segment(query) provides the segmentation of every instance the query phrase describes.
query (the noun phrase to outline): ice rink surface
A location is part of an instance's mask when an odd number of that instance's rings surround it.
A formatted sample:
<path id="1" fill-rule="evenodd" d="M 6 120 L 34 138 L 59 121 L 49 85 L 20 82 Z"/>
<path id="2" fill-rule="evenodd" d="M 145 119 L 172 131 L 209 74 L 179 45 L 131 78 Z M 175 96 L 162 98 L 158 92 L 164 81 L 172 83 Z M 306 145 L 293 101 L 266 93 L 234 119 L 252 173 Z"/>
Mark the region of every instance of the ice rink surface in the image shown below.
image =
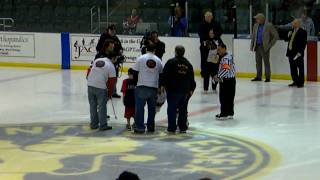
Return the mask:
<path id="1" fill-rule="evenodd" d="M 237 82 L 234 119 L 222 122 L 214 120 L 214 116 L 219 113 L 219 99 L 217 93 L 202 94 L 202 79 L 197 78 L 197 89 L 190 101 L 189 108 L 190 131 L 185 135 L 168 136 L 165 131 L 166 121 L 166 103 L 156 116 L 157 131 L 152 135 L 135 135 L 124 130 L 125 126 L 125 120 L 123 116 L 124 107 L 121 99 L 113 99 L 118 119 L 114 118 L 110 103 L 108 103 L 108 112 L 111 116 L 110 124 L 115 128 L 111 131 L 101 133 L 86 129 L 89 119 L 89 108 L 85 75 L 85 71 L 53 70 L 43 69 L 9 68 L 0 67 L 0 155 L 0 179 L 103 179 L 114 179 L 122 171 L 127 169 L 137 172 L 142 179 L 198 179 L 205 176 L 215 179 L 254 179 L 277 180 L 309 180 L 320 179 L 320 83 L 306 83 L 304 88 L 288 88 L 289 81 L 273 80 L 269 83 L 259 82 L 252 82 L 248 79 L 237 78 Z M 56 154 L 51 158 L 59 160 L 46 165 L 47 158 L 42 159 L 44 166 L 51 167 L 46 169 L 36 165 L 29 170 L 25 170 L 22 161 L 32 166 L 43 158 L 48 156 L 33 154 L 21 156 L 25 153 L 35 152 L 37 148 L 43 153 Z M 108 158 L 98 161 L 100 154 L 114 154 Z M 125 72 L 117 84 L 119 93 L 123 77 L 127 77 Z M 79 146 L 68 148 L 68 144 L 74 144 L 81 141 Z M 52 127 L 58 124 L 61 131 L 53 131 Z M 70 131 L 63 131 L 63 127 L 71 126 Z M 78 167 L 79 162 L 87 165 L 83 167 Z M 129 148 L 132 153 L 123 155 Z M 104 151 L 110 147 L 114 152 Z M 108 148 L 108 143 L 117 142 Z M 57 143 L 66 139 L 66 143 Z M 26 156 L 35 157 L 27 160 Z M 98 147 L 94 149 L 96 140 Z M 104 143 L 103 138 L 109 139 Z M 223 143 L 230 147 L 222 146 Z"/>

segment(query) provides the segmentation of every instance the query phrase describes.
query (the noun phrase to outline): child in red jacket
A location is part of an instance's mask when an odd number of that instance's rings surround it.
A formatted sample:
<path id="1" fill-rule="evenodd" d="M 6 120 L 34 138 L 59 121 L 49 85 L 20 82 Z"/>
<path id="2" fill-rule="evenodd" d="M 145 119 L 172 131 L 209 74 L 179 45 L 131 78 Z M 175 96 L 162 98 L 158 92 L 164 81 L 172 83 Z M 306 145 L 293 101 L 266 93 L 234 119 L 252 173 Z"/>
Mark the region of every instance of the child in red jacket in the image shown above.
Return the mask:
<path id="1" fill-rule="evenodd" d="M 128 71 L 128 76 L 130 77 L 124 80 L 123 80 L 121 92 L 123 93 L 123 102 L 125 107 L 125 111 L 124 116 L 127 120 L 127 124 L 126 127 L 130 132 L 131 128 L 130 119 L 135 117 L 135 93 L 136 83 L 133 78 L 133 70 L 130 68 Z"/>

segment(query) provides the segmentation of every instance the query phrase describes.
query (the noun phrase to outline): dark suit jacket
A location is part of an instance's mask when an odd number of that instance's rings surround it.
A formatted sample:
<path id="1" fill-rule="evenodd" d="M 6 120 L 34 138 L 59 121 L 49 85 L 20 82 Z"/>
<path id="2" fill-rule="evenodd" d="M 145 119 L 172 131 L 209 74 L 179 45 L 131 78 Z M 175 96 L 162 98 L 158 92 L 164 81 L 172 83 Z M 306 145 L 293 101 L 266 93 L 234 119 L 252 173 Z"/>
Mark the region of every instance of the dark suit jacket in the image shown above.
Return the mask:
<path id="1" fill-rule="evenodd" d="M 307 33 L 304 29 L 300 28 L 299 28 L 296 33 L 294 40 L 293 38 L 292 48 L 293 49 L 289 50 L 289 45 L 293 31 L 294 31 L 293 29 L 289 31 L 290 35 L 288 37 L 288 44 L 286 56 L 290 58 L 294 58 L 299 52 L 304 58 L 304 53 L 307 42 Z"/>

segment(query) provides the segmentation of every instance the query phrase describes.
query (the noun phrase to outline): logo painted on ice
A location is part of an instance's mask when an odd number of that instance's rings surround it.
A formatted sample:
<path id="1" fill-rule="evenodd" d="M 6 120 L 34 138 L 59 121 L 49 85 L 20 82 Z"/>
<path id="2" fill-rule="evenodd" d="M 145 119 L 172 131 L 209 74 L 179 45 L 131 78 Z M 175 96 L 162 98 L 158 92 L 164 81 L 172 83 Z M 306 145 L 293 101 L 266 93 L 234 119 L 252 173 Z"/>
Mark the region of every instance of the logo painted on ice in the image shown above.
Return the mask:
<path id="1" fill-rule="evenodd" d="M 194 131 L 188 134 L 184 134 L 175 136 L 168 136 L 165 132 L 165 128 L 152 135 L 134 135 L 129 132 L 120 130 L 115 130 L 111 132 L 102 132 L 92 131 L 85 125 L 35 125 L 29 126 L 24 126 L 0 127 L 0 179 L 20 180 L 25 179 L 32 174 L 32 179 L 57 179 L 57 177 L 72 176 L 77 177 L 77 179 L 92 179 L 99 173 L 104 174 L 113 170 L 117 173 L 117 167 L 111 166 L 115 164 L 127 167 L 149 167 L 144 170 L 147 174 L 151 172 L 155 177 L 161 177 L 164 179 L 171 177 L 187 177 L 185 176 L 197 178 L 207 176 L 216 179 L 248 179 L 260 176 L 273 168 L 278 162 L 279 157 L 276 151 L 264 144 L 250 140 L 226 135 L 206 132 Z M 165 169 L 166 175 L 158 170 Z M 93 178 L 89 178 L 91 174 Z"/>

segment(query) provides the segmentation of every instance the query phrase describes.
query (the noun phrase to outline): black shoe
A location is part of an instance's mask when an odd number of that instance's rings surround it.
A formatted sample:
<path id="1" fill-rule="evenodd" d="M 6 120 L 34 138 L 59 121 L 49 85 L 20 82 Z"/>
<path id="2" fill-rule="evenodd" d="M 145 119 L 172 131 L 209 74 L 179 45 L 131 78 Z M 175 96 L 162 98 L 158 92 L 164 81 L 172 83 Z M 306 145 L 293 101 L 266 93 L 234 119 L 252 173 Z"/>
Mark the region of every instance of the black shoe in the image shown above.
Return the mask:
<path id="1" fill-rule="evenodd" d="M 270 79 L 267 79 L 263 82 L 270 82 Z"/>
<path id="2" fill-rule="evenodd" d="M 94 127 L 96 126 L 90 126 L 91 131 L 92 130 L 95 130 L 99 128 L 98 126 Z"/>
<path id="3" fill-rule="evenodd" d="M 126 128 L 128 131 L 131 131 L 131 126 L 132 125 L 128 124 L 127 123 Z"/>
<path id="4" fill-rule="evenodd" d="M 303 85 L 297 85 L 297 88 L 303 88 L 305 86 Z"/>
<path id="5" fill-rule="evenodd" d="M 228 118 L 228 116 L 220 115 L 222 114 L 217 114 L 216 117 L 217 120 L 221 120 L 221 121 L 229 119 Z"/>
<path id="6" fill-rule="evenodd" d="M 168 131 L 170 130 L 167 131 L 169 135 L 175 135 L 176 133 L 176 131 L 170 131 L 172 130 Z"/>
<path id="7" fill-rule="evenodd" d="M 117 98 L 121 98 L 121 96 L 117 94 L 113 94 L 112 97 Z"/>
<path id="8" fill-rule="evenodd" d="M 287 86 L 292 87 L 297 86 L 297 84 L 296 83 L 292 83 Z"/>
<path id="9" fill-rule="evenodd" d="M 155 129 L 147 129 L 147 132 L 150 133 L 154 133 L 155 131 Z"/>
<path id="10" fill-rule="evenodd" d="M 103 131 L 112 130 L 112 127 L 110 126 L 106 126 L 99 129 L 101 130 L 99 131 Z"/>
<path id="11" fill-rule="evenodd" d="M 262 79 L 261 78 L 257 78 L 257 77 L 251 80 L 252 81 L 262 81 Z"/>
<path id="12" fill-rule="evenodd" d="M 144 134 L 146 132 L 143 130 L 134 129 L 134 133 L 139 134 Z"/>

